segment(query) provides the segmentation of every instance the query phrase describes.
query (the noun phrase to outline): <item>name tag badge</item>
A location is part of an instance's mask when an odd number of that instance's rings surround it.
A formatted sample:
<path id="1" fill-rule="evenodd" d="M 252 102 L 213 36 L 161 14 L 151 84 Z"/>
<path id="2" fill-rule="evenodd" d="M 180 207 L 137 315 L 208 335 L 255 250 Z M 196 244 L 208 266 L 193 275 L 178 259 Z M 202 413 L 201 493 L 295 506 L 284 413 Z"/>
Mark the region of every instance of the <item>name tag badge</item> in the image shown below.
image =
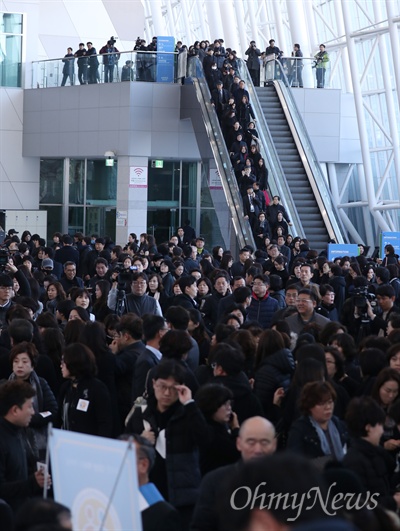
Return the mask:
<path id="1" fill-rule="evenodd" d="M 87 412 L 90 403 L 88 400 L 80 399 L 79 400 L 77 406 L 77 410 L 85 412 Z"/>

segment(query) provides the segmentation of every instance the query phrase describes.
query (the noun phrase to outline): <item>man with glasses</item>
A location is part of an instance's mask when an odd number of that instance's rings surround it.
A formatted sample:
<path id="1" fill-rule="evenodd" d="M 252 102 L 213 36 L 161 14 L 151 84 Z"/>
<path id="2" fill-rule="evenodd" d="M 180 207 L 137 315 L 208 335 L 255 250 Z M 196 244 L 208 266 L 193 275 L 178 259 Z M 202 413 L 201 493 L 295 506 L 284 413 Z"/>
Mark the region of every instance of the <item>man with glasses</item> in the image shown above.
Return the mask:
<path id="1" fill-rule="evenodd" d="M 148 284 L 148 276 L 144 273 L 132 273 L 131 288 L 132 292 L 125 297 L 122 306 L 122 314 L 127 313 L 134 313 L 140 317 L 146 314 L 162 316 L 161 308 L 158 301 L 151 297 L 146 293 Z M 115 311 L 117 302 L 118 290 L 118 282 L 115 281 L 109 293 L 108 300 L 108 307 L 113 311 Z"/>
<path id="2" fill-rule="evenodd" d="M 164 498 L 177 508 L 182 518 L 185 530 L 189 527 L 189 522 L 198 494 L 201 478 L 199 459 L 199 446 L 206 446 L 209 442 L 207 425 L 205 419 L 192 398 L 192 394 L 189 388 L 184 384 L 186 372 L 175 360 L 164 360 L 157 366 L 152 382 L 155 393 L 148 398 L 146 409 L 136 408 L 126 426 L 126 432 L 140 434 L 152 443 L 156 451 L 155 465 L 150 474 L 150 480 L 154 482 Z"/>
<path id="3" fill-rule="evenodd" d="M 284 320 L 290 325 L 290 330 L 298 335 L 302 333 L 305 326 L 313 322 L 322 328 L 331 320 L 315 312 L 315 309 L 317 305 L 317 297 L 314 291 L 307 289 L 301 289 L 298 294 L 296 301 L 296 306 L 297 312 Z"/>
<path id="4" fill-rule="evenodd" d="M 64 264 L 64 274 L 61 279 L 60 282 L 63 287 L 65 292 L 68 293 L 70 289 L 76 287 L 81 288 L 85 287 L 84 286 L 82 278 L 76 276 L 77 271 L 75 262 L 69 261 Z"/>
<path id="5" fill-rule="evenodd" d="M 247 317 L 247 321 L 256 321 L 263 329 L 270 328 L 274 314 L 279 308 L 278 302 L 269 295 L 268 288 L 270 284 L 268 276 L 260 274 L 255 276 L 253 281 L 251 302 L 249 307 L 247 309 L 248 313 Z"/>

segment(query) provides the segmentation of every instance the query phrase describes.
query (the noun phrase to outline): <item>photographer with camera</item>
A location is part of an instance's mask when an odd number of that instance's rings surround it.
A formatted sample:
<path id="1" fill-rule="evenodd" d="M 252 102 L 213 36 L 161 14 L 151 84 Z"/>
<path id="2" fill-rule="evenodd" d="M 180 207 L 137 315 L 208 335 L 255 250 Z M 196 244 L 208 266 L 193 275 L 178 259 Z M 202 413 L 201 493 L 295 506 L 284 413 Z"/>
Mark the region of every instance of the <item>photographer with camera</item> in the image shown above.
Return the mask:
<path id="1" fill-rule="evenodd" d="M 115 47 L 116 39 L 112 36 L 105 46 L 100 49 L 100 54 L 103 55 L 104 75 L 104 82 L 106 83 L 110 82 L 111 83 L 113 82 L 114 72 L 114 68 L 116 64 L 118 68 L 118 62 L 120 57 L 119 50 Z"/>
<path id="2" fill-rule="evenodd" d="M 109 308 L 115 312 L 118 306 L 118 301 L 122 299 L 122 304 L 119 312 L 121 315 L 127 313 L 134 313 L 140 317 L 146 314 L 149 314 L 162 316 L 161 308 L 157 300 L 147 294 L 148 279 L 146 273 L 131 273 L 131 292 L 125 296 L 125 292 L 121 286 L 125 286 L 126 279 L 118 276 L 118 280 L 113 282 L 112 287 L 109 293 L 107 303 Z M 122 291 L 124 294 L 117 293 Z"/>
<path id="3" fill-rule="evenodd" d="M 395 292 L 392 286 L 388 285 L 380 285 L 376 291 L 377 305 L 380 309 L 375 314 L 368 299 L 367 302 L 367 312 L 368 316 L 371 320 L 370 329 L 371 333 L 382 337 L 387 335 L 387 329 L 389 318 L 393 313 L 400 313 L 400 308 L 395 305 Z"/>
<path id="4" fill-rule="evenodd" d="M 247 66 L 254 85 L 255 86 L 260 86 L 260 63 L 259 58 L 261 55 L 261 51 L 257 47 L 255 41 L 251 41 L 249 47 L 245 53 L 248 57 L 247 62 Z"/>
<path id="5" fill-rule="evenodd" d="M 315 60 L 314 68 L 316 69 L 317 88 L 324 88 L 325 80 L 325 75 L 327 64 L 329 61 L 329 56 L 325 49 L 325 45 L 321 44 L 319 47 L 319 52 L 314 56 Z"/>

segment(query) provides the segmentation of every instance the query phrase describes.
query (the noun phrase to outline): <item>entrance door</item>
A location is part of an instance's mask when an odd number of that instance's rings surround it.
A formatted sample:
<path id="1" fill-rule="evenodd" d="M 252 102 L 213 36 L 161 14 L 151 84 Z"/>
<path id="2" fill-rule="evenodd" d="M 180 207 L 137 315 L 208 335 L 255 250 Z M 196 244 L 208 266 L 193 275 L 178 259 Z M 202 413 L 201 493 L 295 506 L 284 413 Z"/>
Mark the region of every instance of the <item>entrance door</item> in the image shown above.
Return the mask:
<path id="1" fill-rule="evenodd" d="M 151 202 L 154 206 L 148 207 L 148 222 L 147 233 L 154 236 L 158 244 L 169 240 L 171 236 L 175 234 L 179 223 L 179 202 L 170 202 L 173 203 L 170 208 L 165 208 L 164 202 L 158 207 L 153 204 L 158 202 Z"/>

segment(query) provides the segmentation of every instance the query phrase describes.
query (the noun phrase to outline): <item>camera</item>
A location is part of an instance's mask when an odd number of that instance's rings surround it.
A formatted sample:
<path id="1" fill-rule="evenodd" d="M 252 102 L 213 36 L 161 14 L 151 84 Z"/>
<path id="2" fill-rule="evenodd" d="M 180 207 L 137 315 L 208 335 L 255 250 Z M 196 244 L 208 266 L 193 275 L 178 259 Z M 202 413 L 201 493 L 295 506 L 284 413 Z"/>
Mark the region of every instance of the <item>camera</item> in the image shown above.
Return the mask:
<path id="1" fill-rule="evenodd" d="M 6 266 L 8 263 L 10 255 L 8 250 L 6 249 L 0 249 L 0 271 L 2 272 L 4 271 Z"/>
<path id="2" fill-rule="evenodd" d="M 113 47 L 116 42 L 118 38 L 117 38 L 113 36 L 111 36 L 109 40 L 110 43 Z"/>
<path id="3" fill-rule="evenodd" d="M 357 308 L 362 312 L 367 312 L 367 302 L 369 301 L 372 307 L 376 306 L 376 296 L 368 291 L 368 287 L 359 287 L 354 290 L 352 298 L 355 307 Z"/>

